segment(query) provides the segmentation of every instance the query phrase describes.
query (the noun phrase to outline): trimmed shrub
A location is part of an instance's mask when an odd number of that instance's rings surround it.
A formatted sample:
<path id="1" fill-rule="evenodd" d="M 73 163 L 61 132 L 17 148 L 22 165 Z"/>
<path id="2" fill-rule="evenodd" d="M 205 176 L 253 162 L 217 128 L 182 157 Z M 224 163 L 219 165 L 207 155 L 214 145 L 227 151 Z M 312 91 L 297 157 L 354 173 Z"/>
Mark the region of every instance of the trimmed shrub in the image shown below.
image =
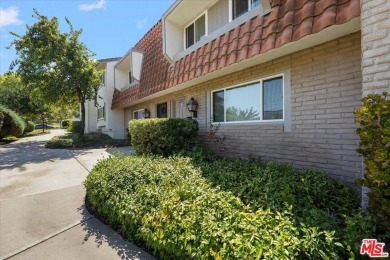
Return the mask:
<path id="1" fill-rule="evenodd" d="M 69 132 L 74 133 L 80 133 L 81 123 L 81 121 L 74 120 L 70 120 L 69 125 L 67 129 Z"/>
<path id="2" fill-rule="evenodd" d="M 164 158 L 160 157 L 146 157 L 118 156 L 99 161 L 85 181 L 88 204 L 111 224 L 119 228 L 129 240 L 143 243 L 160 259 L 271 259 L 341 259 L 354 256 L 356 243 L 360 244 L 362 238 L 371 236 L 371 229 L 369 217 L 358 213 L 358 204 L 354 194 L 350 189 L 322 174 L 316 178 L 316 172 L 294 170 L 290 167 L 271 163 L 248 162 L 241 160 L 216 160 L 209 166 L 195 166 L 190 159 L 181 157 Z M 212 180 L 218 180 L 222 182 L 220 186 Z M 332 218 L 325 224 L 321 223 L 327 218 Z M 258 175 L 257 179 L 252 182 L 251 178 Z M 220 169 L 213 175 L 214 169 Z M 238 178 L 233 175 L 240 172 Z"/>
<path id="3" fill-rule="evenodd" d="M 360 145 L 358 151 L 363 156 L 366 167 L 366 173 L 363 180 L 359 180 L 358 184 L 370 188 L 368 195 L 370 199 L 368 206 L 370 212 L 374 213 L 376 217 L 378 228 L 378 236 L 390 238 L 390 96 L 385 92 L 381 95 L 375 94 L 371 94 L 363 99 L 363 107 L 355 111 L 356 119 L 356 123 L 361 127 L 356 131 L 360 138 Z"/>
<path id="4" fill-rule="evenodd" d="M 56 136 L 49 140 L 45 143 L 45 148 L 54 149 L 61 149 L 74 148 L 74 140 L 69 136 Z"/>
<path id="5" fill-rule="evenodd" d="M 131 142 L 137 153 L 141 155 L 146 154 L 169 155 L 186 148 L 193 146 L 197 137 L 198 127 L 197 121 L 189 119 L 157 118 L 153 119 L 131 120 L 129 123 L 129 130 L 131 137 Z"/>
<path id="6" fill-rule="evenodd" d="M 27 121 L 26 123 L 26 127 L 24 132 L 27 133 L 34 131 L 35 127 L 35 123 L 32 121 Z"/>
<path id="7" fill-rule="evenodd" d="M 98 133 L 88 133 L 82 136 L 72 133 L 61 136 L 56 136 L 46 142 L 45 147 L 47 148 L 56 149 L 79 148 L 91 148 L 114 147 L 124 146 L 129 144 L 123 140 L 114 140 L 106 134 Z"/>
<path id="8" fill-rule="evenodd" d="M 26 126 L 24 120 L 15 112 L 5 107 L 0 105 L 0 112 L 2 112 L 4 116 L 3 123 L 3 124 L 0 130 L 0 139 L 9 136 L 13 136 L 18 137 L 22 135 Z"/>
<path id="9" fill-rule="evenodd" d="M 68 119 L 66 119 L 61 122 L 62 128 L 67 129 L 69 127 L 70 123 L 72 120 Z"/>

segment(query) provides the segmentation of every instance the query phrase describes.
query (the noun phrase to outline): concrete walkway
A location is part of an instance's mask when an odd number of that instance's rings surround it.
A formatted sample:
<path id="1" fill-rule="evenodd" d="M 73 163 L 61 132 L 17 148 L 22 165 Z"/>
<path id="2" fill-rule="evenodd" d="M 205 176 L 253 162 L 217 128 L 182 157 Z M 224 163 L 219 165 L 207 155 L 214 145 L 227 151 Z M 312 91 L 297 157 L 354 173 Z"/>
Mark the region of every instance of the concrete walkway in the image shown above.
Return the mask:
<path id="1" fill-rule="evenodd" d="M 154 259 L 153 257 L 134 245 L 124 240 L 115 232 L 90 215 L 84 205 L 85 190 L 82 183 L 97 160 L 104 158 L 116 153 L 117 149 L 63 150 L 44 149 L 44 142 L 54 136 L 63 134 L 64 130 L 52 130 L 50 134 L 34 137 L 24 138 L 16 142 L 0 147 L 0 259 L 143 259 Z M 127 147 L 118 150 L 125 153 L 133 152 Z"/>

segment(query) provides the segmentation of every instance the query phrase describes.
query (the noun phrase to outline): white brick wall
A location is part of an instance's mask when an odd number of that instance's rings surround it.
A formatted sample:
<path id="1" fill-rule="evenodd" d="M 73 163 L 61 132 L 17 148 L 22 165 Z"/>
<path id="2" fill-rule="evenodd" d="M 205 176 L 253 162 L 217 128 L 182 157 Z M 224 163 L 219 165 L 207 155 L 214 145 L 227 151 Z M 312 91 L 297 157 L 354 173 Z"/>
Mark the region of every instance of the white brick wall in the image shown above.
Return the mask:
<path id="1" fill-rule="evenodd" d="M 361 2 L 362 52 L 362 63 L 363 85 L 363 94 L 366 95 L 370 93 L 380 93 L 384 91 L 390 92 L 390 0 L 362 0 Z"/>

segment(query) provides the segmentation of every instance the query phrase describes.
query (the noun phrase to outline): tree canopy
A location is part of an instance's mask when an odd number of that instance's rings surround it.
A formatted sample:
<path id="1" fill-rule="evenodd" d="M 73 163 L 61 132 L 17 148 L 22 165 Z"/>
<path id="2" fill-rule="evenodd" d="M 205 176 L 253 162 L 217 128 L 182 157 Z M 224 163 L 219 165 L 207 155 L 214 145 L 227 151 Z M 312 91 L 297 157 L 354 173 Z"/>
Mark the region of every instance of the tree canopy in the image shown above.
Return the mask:
<path id="1" fill-rule="evenodd" d="M 14 73 L 8 73 L 0 76 L 0 104 L 1 104 L 15 111 L 20 115 L 27 118 L 32 118 L 34 115 L 43 113 L 45 108 L 42 106 L 35 100 L 31 97 L 25 86 L 22 82 L 20 77 Z"/>
<path id="2" fill-rule="evenodd" d="M 85 116 L 85 102 L 88 100 L 96 100 L 98 90 L 101 85 L 100 77 L 101 73 L 97 69 L 97 61 L 91 58 L 95 55 L 79 40 L 82 30 L 75 30 L 69 20 L 65 18 L 66 23 L 69 25 L 69 32 L 61 32 L 59 28 L 59 23 L 56 17 L 50 19 L 40 14 L 34 8 L 34 16 L 38 21 L 31 26 L 27 25 L 25 34 L 21 35 L 11 32 L 16 39 L 10 44 L 15 47 L 18 57 L 11 65 L 10 69 L 15 70 L 21 77 L 22 81 L 33 95 L 50 104 L 61 106 L 72 106 L 77 103 L 80 103 L 82 125 L 80 135 L 84 134 Z"/>
<path id="3" fill-rule="evenodd" d="M 248 108 L 244 110 L 244 109 L 237 108 L 233 106 L 230 107 L 226 109 L 226 117 L 227 121 L 243 121 L 254 120 L 258 120 L 260 119 L 259 112 L 252 107 L 249 110 Z"/>

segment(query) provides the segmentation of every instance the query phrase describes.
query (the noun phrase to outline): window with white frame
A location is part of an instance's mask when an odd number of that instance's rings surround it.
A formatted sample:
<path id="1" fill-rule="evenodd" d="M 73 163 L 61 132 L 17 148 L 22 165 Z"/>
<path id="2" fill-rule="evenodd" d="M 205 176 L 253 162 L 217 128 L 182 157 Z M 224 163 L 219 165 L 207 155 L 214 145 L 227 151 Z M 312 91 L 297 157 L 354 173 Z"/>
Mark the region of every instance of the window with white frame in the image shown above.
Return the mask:
<path id="1" fill-rule="evenodd" d="M 144 109 L 139 110 L 133 111 L 133 119 L 144 119 L 144 115 L 143 112 L 144 114 Z"/>
<path id="2" fill-rule="evenodd" d="M 104 105 L 98 108 L 97 114 L 98 120 L 105 119 L 105 102 Z"/>
<path id="3" fill-rule="evenodd" d="M 189 25 L 185 28 L 185 47 L 188 48 L 200 40 L 203 36 L 207 35 L 206 28 L 206 13 L 205 13 L 199 17 Z"/>
<path id="4" fill-rule="evenodd" d="M 232 14 L 232 18 L 233 20 L 247 12 L 261 5 L 261 1 L 259 0 L 231 0 L 232 8 L 231 6 Z"/>
<path id="5" fill-rule="evenodd" d="M 275 120 L 281 122 L 284 118 L 284 105 L 283 98 L 284 92 L 283 75 L 279 75 L 274 77 L 261 79 L 256 81 L 215 91 L 212 92 L 212 116 L 213 122 L 248 122 L 271 121 Z"/>

